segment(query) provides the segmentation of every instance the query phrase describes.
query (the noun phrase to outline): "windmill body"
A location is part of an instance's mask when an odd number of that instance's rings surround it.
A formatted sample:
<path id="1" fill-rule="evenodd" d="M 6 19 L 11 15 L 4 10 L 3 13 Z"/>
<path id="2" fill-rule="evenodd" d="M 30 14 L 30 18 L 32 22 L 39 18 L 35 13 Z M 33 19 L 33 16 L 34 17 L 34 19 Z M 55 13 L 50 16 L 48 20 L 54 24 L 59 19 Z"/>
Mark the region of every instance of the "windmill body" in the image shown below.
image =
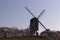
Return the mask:
<path id="1" fill-rule="evenodd" d="M 30 21 L 30 27 L 29 25 L 30 30 L 31 35 L 32 34 L 36 34 L 38 29 L 38 23 L 39 25 L 38 20 L 35 16 L 34 19 L 33 17 Z"/>
<path id="2" fill-rule="evenodd" d="M 30 29 L 34 31 L 38 30 L 38 19 L 36 18 L 32 18 L 30 21 Z M 32 27 L 32 25 L 33 25 L 33 26 Z"/>

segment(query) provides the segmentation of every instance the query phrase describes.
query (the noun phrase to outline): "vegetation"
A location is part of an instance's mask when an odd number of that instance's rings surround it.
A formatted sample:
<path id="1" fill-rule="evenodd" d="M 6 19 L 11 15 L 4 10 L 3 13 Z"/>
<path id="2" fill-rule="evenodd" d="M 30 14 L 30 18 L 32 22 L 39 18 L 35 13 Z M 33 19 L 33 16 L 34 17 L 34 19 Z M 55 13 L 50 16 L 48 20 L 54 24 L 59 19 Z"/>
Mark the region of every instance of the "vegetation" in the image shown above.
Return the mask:
<path id="1" fill-rule="evenodd" d="M 1 27 L 0 28 L 0 40 L 60 40 L 60 31 L 55 31 L 57 32 L 51 31 L 46 31 L 46 30 L 40 33 L 40 35 L 34 36 L 36 35 L 33 36 L 32 34 L 32 36 L 28 33 L 30 33 L 28 28 L 23 30 L 20 30 L 16 28 L 12 29 L 14 28 Z"/>
<path id="2" fill-rule="evenodd" d="M 45 36 L 45 38 L 43 37 L 38 36 L 30 37 L 31 36 L 27 37 L 29 36 L 23 36 L 25 37 L 22 36 L 20 37 L 16 37 L 4 38 L 0 38 L 0 40 L 55 40 L 53 38 L 49 37 L 46 38 Z"/>

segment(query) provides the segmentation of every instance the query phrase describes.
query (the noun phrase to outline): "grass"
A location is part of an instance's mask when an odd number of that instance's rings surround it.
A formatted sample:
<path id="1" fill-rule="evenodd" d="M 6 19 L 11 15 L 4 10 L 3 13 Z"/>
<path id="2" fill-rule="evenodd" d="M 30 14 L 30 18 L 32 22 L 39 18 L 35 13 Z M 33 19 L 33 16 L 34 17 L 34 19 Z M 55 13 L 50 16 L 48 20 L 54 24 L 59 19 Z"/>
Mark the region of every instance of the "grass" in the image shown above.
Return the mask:
<path id="1" fill-rule="evenodd" d="M 45 38 L 38 36 L 31 37 L 25 36 L 23 37 L 16 37 L 4 38 L 0 38 L 0 40 L 54 40 L 51 38 Z"/>

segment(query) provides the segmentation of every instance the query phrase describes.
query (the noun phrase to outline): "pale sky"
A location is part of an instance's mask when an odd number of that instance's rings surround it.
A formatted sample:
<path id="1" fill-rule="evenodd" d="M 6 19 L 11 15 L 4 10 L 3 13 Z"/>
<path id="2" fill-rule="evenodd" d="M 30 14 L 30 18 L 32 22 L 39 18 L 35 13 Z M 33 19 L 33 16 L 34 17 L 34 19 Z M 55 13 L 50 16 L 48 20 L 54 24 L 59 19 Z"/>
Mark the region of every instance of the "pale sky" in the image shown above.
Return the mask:
<path id="1" fill-rule="evenodd" d="M 32 17 L 29 13 L 25 8 L 26 5 L 30 10 L 36 17 L 40 14 L 43 9 L 45 9 L 45 10 L 44 14 L 38 19 L 47 27 L 45 28 L 49 28 L 51 30 L 60 30 L 60 17 L 59 19 L 60 15 L 60 0 L 0 0 L 0 26 L 6 27 L 4 26 L 11 27 L 16 27 L 20 29 L 24 29 L 28 27 L 29 27 L 30 23 L 30 20 Z M 41 31 L 45 29 L 41 28 L 40 24 L 39 27 L 39 31 Z"/>

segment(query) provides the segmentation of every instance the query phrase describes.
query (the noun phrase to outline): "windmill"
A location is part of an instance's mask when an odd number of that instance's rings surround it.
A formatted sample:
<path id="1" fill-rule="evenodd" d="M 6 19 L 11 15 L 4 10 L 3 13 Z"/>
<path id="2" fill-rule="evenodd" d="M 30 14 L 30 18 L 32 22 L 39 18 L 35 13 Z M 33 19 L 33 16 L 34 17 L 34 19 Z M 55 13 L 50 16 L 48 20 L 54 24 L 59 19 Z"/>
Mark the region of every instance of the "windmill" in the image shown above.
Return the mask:
<path id="1" fill-rule="evenodd" d="M 36 32 L 36 36 L 38 34 L 37 29 L 38 31 L 38 27 L 39 23 L 46 31 L 47 29 L 41 22 L 40 20 L 39 22 L 39 17 L 43 14 L 45 10 L 43 10 L 37 18 L 35 15 L 27 8 L 29 7 L 25 7 L 25 8 L 33 17 L 30 21 L 30 32 L 33 36 Z"/>

